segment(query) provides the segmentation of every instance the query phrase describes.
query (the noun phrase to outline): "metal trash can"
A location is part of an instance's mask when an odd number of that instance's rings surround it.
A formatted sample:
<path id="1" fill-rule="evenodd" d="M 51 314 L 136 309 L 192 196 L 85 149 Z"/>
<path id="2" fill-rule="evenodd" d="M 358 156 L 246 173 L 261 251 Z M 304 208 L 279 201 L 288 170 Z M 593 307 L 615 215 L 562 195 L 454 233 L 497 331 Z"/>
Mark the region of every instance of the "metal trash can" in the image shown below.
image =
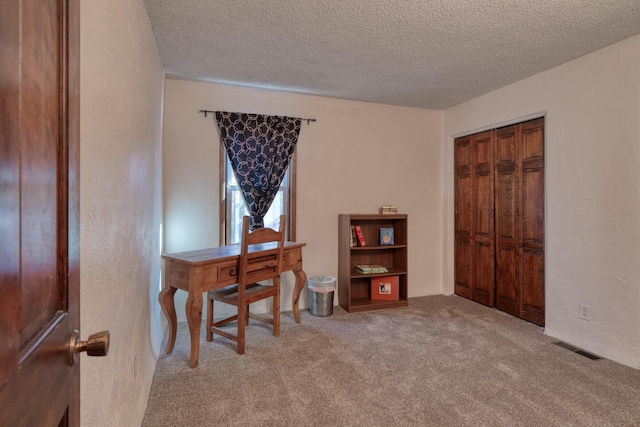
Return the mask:
<path id="1" fill-rule="evenodd" d="M 333 312 L 333 304 L 336 281 L 335 277 L 329 276 L 315 276 L 308 279 L 309 300 L 309 310 L 312 315 L 320 317 L 325 317 L 331 315 Z"/>

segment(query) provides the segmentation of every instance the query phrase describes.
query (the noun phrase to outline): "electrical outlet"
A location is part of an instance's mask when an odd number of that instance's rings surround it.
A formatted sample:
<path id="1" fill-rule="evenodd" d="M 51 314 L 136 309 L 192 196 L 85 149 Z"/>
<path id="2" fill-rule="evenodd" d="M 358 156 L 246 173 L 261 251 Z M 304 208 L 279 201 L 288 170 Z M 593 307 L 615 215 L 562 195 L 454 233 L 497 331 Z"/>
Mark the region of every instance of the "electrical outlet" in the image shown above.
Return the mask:
<path id="1" fill-rule="evenodd" d="M 590 305 L 580 304 L 579 307 L 579 318 L 585 320 L 589 321 L 591 320 L 590 311 Z"/>

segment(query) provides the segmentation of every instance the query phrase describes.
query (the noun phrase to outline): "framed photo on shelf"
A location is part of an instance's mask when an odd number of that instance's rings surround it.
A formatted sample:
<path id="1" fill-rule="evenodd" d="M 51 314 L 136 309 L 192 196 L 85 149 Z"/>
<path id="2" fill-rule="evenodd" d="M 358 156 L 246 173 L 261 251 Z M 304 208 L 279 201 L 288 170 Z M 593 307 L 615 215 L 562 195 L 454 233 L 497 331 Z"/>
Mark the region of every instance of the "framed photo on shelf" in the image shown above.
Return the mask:
<path id="1" fill-rule="evenodd" d="M 382 245 L 394 245 L 394 229 L 392 228 L 380 228 L 379 234 L 380 234 L 379 244 Z"/>

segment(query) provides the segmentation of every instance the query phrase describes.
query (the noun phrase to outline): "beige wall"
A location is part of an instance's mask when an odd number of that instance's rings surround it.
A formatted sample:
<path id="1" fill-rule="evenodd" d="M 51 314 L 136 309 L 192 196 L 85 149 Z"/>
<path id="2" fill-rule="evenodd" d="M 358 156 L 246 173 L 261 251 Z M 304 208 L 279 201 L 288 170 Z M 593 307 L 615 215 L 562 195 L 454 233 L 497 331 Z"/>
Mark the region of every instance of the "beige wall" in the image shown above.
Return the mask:
<path id="1" fill-rule="evenodd" d="M 111 343 L 108 358 L 81 357 L 81 421 L 83 426 L 139 426 L 142 421 L 163 333 L 157 299 L 159 289 L 161 202 L 161 123 L 164 75 L 146 11 L 142 1 L 113 0 L 109 1 L 83 0 L 81 6 L 81 250 L 81 323 L 83 340 L 91 333 L 106 329 L 111 331 Z M 137 364 L 137 371 L 134 379 L 134 357 Z"/>
<path id="2" fill-rule="evenodd" d="M 214 119 L 197 113 L 201 109 L 282 115 L 318 119 L 310 125 L 303 123 L 297 149 L 298 160 L 297 189 L 297 240 L 307 244 L 303 251 L 304 269 L 309 277 L 316 275 L 337 275 L 337 222 L 339 213 L 377 213 L 383 204 L 394 204 L 409 217 L 409 296 L 440 294 L 442 290 L 442 259 L 441 252 L 442 194 L 442 112 L 339 100 L 313 96 L 168 79 L 165 88 L 164 143 L 164 183 L 165 249 L 168 253 L 218 245 L 219 203 L 218 175 L 219 155 L 219 138 Z M 291 292 L 294 279 L 292 273 L 284 273 L 283 310 L 291 310 Z M 185 292 L 177 292 L 176 298 L 179 320 L 184 320 Z M 302 307 L 307 307 L 306 289 L 300 302 Z"/>
<path id="3" fill-rule="evenodd" d="M 634 37 L 561 66 L 454 107 L 445 112 L 444 145 L 444 263 L 445 293 L 453 292 L 453 137 L 539 115 L 545 114 L 545 191 L 546 333 L 605 357 L 640 369 L 640 37 Z M 591 306 L 591 322 L 578 319 L 579 303 Z"/>

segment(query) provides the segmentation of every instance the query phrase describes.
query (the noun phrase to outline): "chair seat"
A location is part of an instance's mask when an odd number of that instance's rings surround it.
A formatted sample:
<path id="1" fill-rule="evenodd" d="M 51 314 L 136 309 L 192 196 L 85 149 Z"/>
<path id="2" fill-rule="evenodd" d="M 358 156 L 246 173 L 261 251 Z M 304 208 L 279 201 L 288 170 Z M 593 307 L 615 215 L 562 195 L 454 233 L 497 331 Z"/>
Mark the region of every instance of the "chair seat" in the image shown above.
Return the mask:
<path id="1" fill-rule="evenodd" d="M 230 303 L 238 301 L 238 284 L 234 284 L 214 291 L 209 291 L 209 297 L 212 299 L 224 302 Z M 245 297 L 248 299 L 253 299 L 256 297 L 260 297 L 257 299 L 262 299 L 275 294 L 276 290 L 274 286 L 265 286 L 257 283 L 253 283 L 246 286 Z"/>

